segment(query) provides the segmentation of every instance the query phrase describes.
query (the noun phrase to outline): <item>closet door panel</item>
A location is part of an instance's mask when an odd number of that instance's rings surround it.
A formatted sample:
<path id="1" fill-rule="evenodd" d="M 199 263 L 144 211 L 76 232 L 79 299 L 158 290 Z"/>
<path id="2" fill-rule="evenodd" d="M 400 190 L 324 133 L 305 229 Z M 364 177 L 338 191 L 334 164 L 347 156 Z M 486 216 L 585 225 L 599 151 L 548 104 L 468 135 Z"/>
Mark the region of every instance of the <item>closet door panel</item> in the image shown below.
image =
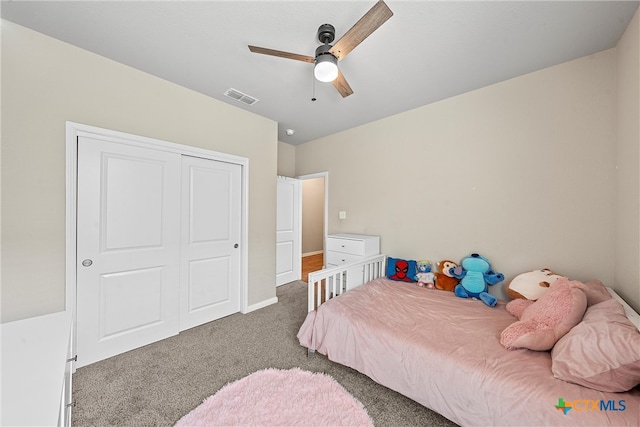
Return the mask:
<path id="1" fill-rule="evenodd" d="M 173 335 L 179 331 L 179 310 L 176 302 L 179 297 L 180 191 L 181 155 L 141 148 L 109 141 L 84 137 L 78 137 L 77 261 L 77 302 L 76 306 L 77 326 L 78 366 L 83 366 Z"/>
<path id="2" fill-rule="evenodd" d="M 241 165 L 187 156 L 182 157 L 182 235 L 181 258 L 181 302 L 180 329 L 184 330 L 240 311 L 240 252 L 239 248 L 241 227 L 240 215 L 241 211 Z"/>

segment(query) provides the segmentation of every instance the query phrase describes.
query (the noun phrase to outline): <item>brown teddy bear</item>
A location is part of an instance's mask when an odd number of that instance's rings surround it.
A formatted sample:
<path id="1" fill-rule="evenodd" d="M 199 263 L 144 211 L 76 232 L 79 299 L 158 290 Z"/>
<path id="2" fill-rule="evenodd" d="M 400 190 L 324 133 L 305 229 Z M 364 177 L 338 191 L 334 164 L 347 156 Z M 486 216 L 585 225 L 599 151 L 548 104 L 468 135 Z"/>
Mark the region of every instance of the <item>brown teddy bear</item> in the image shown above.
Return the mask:
<path id="1" fill-rule="evenodd" d="M 443 260 L 438 263 L 438 268 L 439 272 L 434 272 L 435 278 L 435 285 L 436 289 L 448 291 L 453 291 L 459 282 L 459 279 L 455 278 L 451 273 L 451 270 L 459 266 L 458 264 L 452 261 L 448 260 Z"/>

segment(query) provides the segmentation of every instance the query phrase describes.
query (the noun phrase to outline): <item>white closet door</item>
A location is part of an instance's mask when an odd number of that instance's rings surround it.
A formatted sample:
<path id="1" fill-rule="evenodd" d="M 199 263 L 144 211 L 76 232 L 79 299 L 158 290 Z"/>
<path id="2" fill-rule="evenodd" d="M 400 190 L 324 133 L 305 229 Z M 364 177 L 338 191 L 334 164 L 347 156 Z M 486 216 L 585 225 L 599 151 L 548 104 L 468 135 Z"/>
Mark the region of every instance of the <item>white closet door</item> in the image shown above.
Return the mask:
<path id="1" fill-rule="evenodd" d="M 240 264 L 241 252 L 239 248 L 241 232 L 241 165 L 193 157 L 183 156 L 182 165 L 182 221 L 180 329 L 184 330 L 240 311 Z"/>
<path id="2" fill-rule="evenodd" d="M 290 178 L 278 177 L 277 186 L 277 197 L 276 262 L 276 287 L 290 282 L 301 279 L 301 184 L 300 180 Z"/>
<path id="3" fill-rule="evenodd" d="M 79 136 L 78 143 L 77 252 L 77 367 L 83 366 L 176 334 L 179 330 L 179 308 L 176 302 L 179 298 L 180 194 L 181 155 L 146 149 Z"/>

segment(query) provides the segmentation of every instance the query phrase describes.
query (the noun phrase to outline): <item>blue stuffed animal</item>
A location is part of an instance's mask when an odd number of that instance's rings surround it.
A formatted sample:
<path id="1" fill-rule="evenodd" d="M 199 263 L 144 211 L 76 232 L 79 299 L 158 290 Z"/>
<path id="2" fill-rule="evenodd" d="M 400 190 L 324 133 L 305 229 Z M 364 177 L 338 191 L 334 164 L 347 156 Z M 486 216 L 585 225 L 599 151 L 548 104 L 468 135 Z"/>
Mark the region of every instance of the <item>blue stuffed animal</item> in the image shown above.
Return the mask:
<path id="1" fill-rule="evenodd" d="M 497 304 L 497 298 L 488 293 L 488 285 L 494 285 L 504 280 L 504 275 L 501 273 L 496 273 L 492 271 L 491 266 L 488 260 L 476 253 L 474 253 L 463 259 L 459 266 L 450 270 L 450 273 L 455 277 L 461 280 L 459 284 L 454 289 L 455 295 L 461 298 L 478 298 L 491 308 Z"/>

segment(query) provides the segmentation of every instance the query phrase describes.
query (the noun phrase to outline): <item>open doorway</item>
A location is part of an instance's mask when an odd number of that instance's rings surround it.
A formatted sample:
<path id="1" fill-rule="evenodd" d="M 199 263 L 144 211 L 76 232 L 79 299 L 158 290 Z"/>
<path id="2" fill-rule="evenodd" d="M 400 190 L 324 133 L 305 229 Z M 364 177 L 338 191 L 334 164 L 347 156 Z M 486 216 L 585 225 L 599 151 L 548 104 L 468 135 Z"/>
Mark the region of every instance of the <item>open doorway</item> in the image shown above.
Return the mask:
<path id="1" fill-rule="evenodd" d="M 301 232 L 302 236 L 302 281 L 307 281 L 309 272 L 316 271 L 323 268 L 324 262 L 325 243 L 328 229 L 327 221 L 328 201 L 328 171 L 319 173 L 300 176 L 297 178 L 302 181 L 302 228 Z"/>

